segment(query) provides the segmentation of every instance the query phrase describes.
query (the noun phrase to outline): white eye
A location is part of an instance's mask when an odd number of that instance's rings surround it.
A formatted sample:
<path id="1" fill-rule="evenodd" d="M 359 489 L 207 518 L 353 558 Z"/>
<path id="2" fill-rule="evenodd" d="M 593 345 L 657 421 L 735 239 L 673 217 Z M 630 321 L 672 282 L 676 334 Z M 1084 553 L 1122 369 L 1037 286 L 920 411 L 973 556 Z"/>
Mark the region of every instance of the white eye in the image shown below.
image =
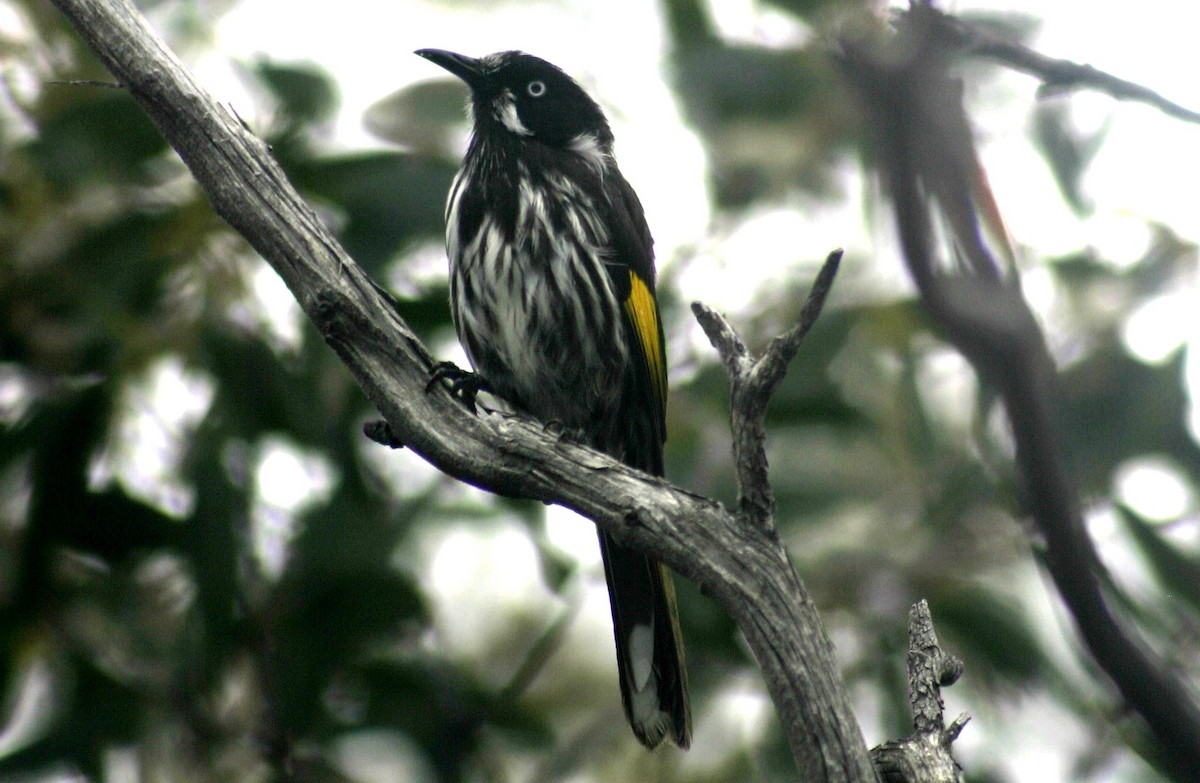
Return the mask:
<path id="1" fill-rule="evenodd" d="M 527 86 L 527 92 L 531 97 L 538 98 L 544 95 L 546 91 L 546 86 L 543 81 L 539 80 L 531 81 Z"/>

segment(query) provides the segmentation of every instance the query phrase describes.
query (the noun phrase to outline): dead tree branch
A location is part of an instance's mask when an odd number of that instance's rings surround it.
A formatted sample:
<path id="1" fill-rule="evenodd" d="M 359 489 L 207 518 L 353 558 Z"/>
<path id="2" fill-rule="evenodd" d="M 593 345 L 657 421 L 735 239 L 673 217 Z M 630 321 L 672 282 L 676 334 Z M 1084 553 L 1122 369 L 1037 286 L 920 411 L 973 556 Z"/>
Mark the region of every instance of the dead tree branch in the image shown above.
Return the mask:
<path id="1" fill-rule="evenodd" d="M 497 415 L 475 416 L 443 389 L 426 394 L 432 358 L 386 297 L 345 253 L 314 212 L 294 190 L 262 142 L 204 92 L 128 0 L 54 0 L 56 4 L 115 77 L 139 103 L 188 166 L 216 210 L 271 264 L 386 420 L 395 439 L 453 477 L 497 493 L 559 503 L 591 519 L 621 543 L 648 551 L 697 584 L 732 615 L 763 672 L 804 780 L 859 781 L 874 779 L 874 772 L 827 636 L 781 542 L 769 527 L 753 524 L 718 504 L 631 469 L 598 452 L 565 441 L 527 418 Z"/>
<path id="2" fill-rule="evenodd" d="M 1091 65 L 1047 56 L 1018 43 L 1010 41 L 922 3 L 922 13 L 929 18 L 925 21 L 948 46 L 970 54 L 991 59 L 1018 71 L 1032 75 L 1042 82 L 1041 93 L 1050 94 L 1081 89 L 1095 90 L 1118 100 L 1143 103 L 1157 109 L 1167 115 L 1190 123 L 1200 123 L 1200 111 L 1189 109 L 1167 98 L 1147 87 L 1110 74 Z"/>

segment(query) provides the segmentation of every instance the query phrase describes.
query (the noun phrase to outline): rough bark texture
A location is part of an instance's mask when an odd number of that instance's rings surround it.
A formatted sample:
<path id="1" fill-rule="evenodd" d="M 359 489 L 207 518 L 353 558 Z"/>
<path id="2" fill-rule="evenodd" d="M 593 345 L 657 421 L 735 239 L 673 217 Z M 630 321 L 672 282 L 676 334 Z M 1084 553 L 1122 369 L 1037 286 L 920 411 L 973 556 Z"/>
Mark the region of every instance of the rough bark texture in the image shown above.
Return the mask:
<path id="1" fill-rule="evenodd" d="M 938 642 L 927 603 L 923 599 L 909 611 L 909 643 L 907 659 L 908 692 L 912 714 L 913 735 L 903 740 L 884 743 L 870 751 L 881 780 L 885 783 L 963 783 L 963 772 L 951 755 L 950 748 L 968 720 L 966 715 L 960 716 L 947 727 L 944 722 L 944 706 L 941 696 L 941 687 L 953 684 L 962 675 L 963 665 L 959 659 L 944 652 Z"/>
<path id="2" fill-rule="evenodd" d="M 813 781 L 873 781 L 874 773 L 827 638 L 813 606 L 771 526 L 751 523 L 715 502 L 672 487 L 591 450 L 568 443 L 528 419 L 497 415 L 475 416 L 443 390 L 425 393 L 432 359 L 383 294 L 352 261 L 291 186 L 260 140 L 202 90 L 127 0 L 53 0 L 108 68 L 144 109 L 187 164 L 217 211 L 273 266 L 384 417 L 394 438 L 451 476 L 498 493 L 559 503 L 592 519 L 621 543 L 647 550 L 698 585 L 732 614 L 762 670 L 790 742 L 801 778 Z"/>

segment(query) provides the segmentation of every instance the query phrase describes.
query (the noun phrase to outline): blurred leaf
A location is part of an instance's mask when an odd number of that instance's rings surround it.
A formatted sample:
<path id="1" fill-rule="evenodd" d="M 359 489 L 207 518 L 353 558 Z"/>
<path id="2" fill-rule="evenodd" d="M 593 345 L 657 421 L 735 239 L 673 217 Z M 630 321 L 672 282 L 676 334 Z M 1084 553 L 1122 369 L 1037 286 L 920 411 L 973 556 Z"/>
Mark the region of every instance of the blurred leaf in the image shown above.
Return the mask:
<path id="1" fill-rule="evenodd" d="M 1200 560 L 1186 554 L 1163 537 L 1156 526 L 1139 516 L 1127 506 L 1117 504 L 1116 509 L 1170 598 L 1181 598 L 1190 603 L 1195 610 L 1200 610 Z"/>
<path id="2" fill-rule="evenodd" d="M 865 10 L 870 4 L 865 0 L 813 0 L 766 0 L 765 4 L 776 7 L 795 16 L 800 19 L 810 20 L 824 12 L 836 9 L 840 13 L 844 13 L 848 6 L 858 6 Z"/>
<path id="3" fill-rule="evenodd" d="M 87 664 L 77 666 L 72 689 L 72 704 L 64 720 L 41 740 L 9 756 L 0 759 L 0 775 L 10 780 L 25 779 L 35 773 L 44 774 L 47 769 L 66 762 L 92 780 L 102 780 L 105 767 L 105 754 L 108 748 L 133 744 L 138 740 L 141 727 L 140 716 L 141 706 L 138 694 Z"/>
<path id="4" fill-rule="evenodd" d="M 1016 11 L 965 10 L 954 13 L 958 18 L 971 25 L 982 29 L 1006 40 L 1018 43 L 1028 43 L 1042 27 L 1042 20 L 1033 14 Z"/>
<path id="5" fill-rule="evenodd" d="M 287 432 L 306 445 L 324 444 L 327 434 L 327 408 L 319 395 L 318 372 L 311 362 L 296 360 L 289 362 L 282 360 L 261 340 L 248 335 L 238 335 L 225 328 L 208 328 L 200 337 L 202 341 L 196 356 L 216 379 L 218 391 L 210 415 L 217 417 L 228 435 L 253 441 L 264 433 Z"/>
<path id="6" fill-rule="evenodd" d="M 422 290 L 419 297 L 398 296 L 395 300 L 398 313 L 426 343 L 439 336 L 438 332 L 453 329 L 449 305 L 449 289 L 448 280 L 446 284 Z"/>
<path id="7" fill-rule="evenodd" d="M 30 469 L 31 494 L 27 526 L 22 542 L 20 565 L 22 573 L 12 608 L 21 622 L 31 622 L 53 599 L 55 593 L 50 576 L 51 558 L 56 549 L 72 539 L 75 533 L 91 522 L 87 512 L 89 467 L 106 434 L 112 412 L 112 390 L 105 384 L 94 384 L 40 411 L 37 426 L 42 429 L 43 438 L 34 454 Z"/>
<path id="8" fill-rule="evenodd" d="M 323 693 L 333 677 L 365 654 L 364 644 L 400 634 L 406 623 L 425 617 L 425 602 L 413 581 L 398 573 L 376 569 L 356 571 L 329 571 L 324 563 L 293 562 L 276 589 L 264 620 L 268 640 L 265 646 L 269 679 L 267 686 L 268 698 L 284 731 L 302 736 L 327 723 L 322 706 Z"/>
<path id="9" fill-rule="evenodd" d="M 121 90 L 61 85 L 54 89 L 86 91 L 89 99 L 72 103 L 53 116 L 42 120 L 38 135 L 28 146 L 30 156 L 51 186 L 63 191 L 86 184 L 110 181 L 125 182 L 137 180 L 142 176 L 141 164 L 167 150 L 166 143 L 157 129 L 133 99 Z"/>
<path id="10" fill-rule="evenodd" d="M 999 677 L 1017 686 L 1032 687 L 1044 680 L 1049 664 L 1033 630 L 1027 624 L 1024 610 L 996 594 L 978 587 L 960 587 L 941 591 L 929 597 L 930 608 L 936 620 L 938 632 L 947 648 L 967 661 L 967 669 L 976 678 Z M 983 662 L 981 667 L 975 661 Z"/>
<path id="11" fill-rule="evenodd" d="M 442 780 L 461 780 L 467 764 L 481 738 L 480 729 L 487 724 L 503 729 L 510 736 L 532 746 L 545 746 L 553 737 L 544 717 L 517 702 L 497 698 L 495 693 L 475 682 L 461 670 L 433 661 L 413 660 L 402 662 L 377 662 L 360 667 L 359 671 L 373 696 L 364 719 L 368 723 L 395 727 L 405 732 L 426 749 Z M 436 709 L 426 712 L 414 711 L 413 704 L 436 705 Z"/>
<path id="12" fill-rule="evenodd" d="M 673 79 L 688 121 L 701 134 L 708 152 L 715 202 L 723 208 L 743 208 L 760 199 L 777 199 L 800 188 L 826 196 L 837 188 L 831 174 L 837 151 L 851 141 L 852 115 L 848 98 L 822 46 L 786 49 L 727 44 L 721 40 L 702 0 L 663 0 L 674 52 L 671 61 Z"/>
<path id="13" fill-rule="evenodd" d="M 130 496 L 122 488 L 115 487 L 88 493 L 81 506 L 79 515 L 69 529 L 63 531 L 62 545 L 76 548 L 109 561 L 116 561 L 139 549 L 152 549 L 165 546 L 178 547 L 182 540 L 183 528 L 181 524 L 158 509 Z"/>
<path id="14" fill-rule="evenodd" d="M 868 418 L 861 409 L 848 400 L 842 388 L 829 371 L 854 335 L 861 335 L 873 347 L 906 346 L 923 322 L 913 315 L 919 313 L 911 302 L 878 304 L 854 308 L 826 310 L 807 336 L 783 383 L 771 400 L 768 421 L 770 427 L 788 428 L 806 424 L 829 424 L 856 428 L 865 424 Z M 784 314 L 780 319 L 790 323 L 793 314 Z M 796 308 L 804 301 L 797 298 Z"/>
<path id="15" fill-rule="evenodd" d="M 336 206 L 343 214 L 338 236 L 352 257 L 372 275 L 378 277 L 382 264 L 392 260 L 408 244 L 418 239 L 441 238 L 444 228 L 444 204 L 457 167 L 451 162 L 402 153 L 378 151 L 298 163 L 289 170 L 298 187 Z"/>
<path id="16" fill-rule="evenodd" d="M 92 317 L 102 323 L 119 314 L 131 314 L 138 317 L 150 317 L 161 300 L 163 280 L 173 269 L 169 238 L 172 220 L 169 214 L 131 213 L 84 232 L 60 262 L 63 268 L 72 270 L 73 274 L 60 284 L 66 293 L 82 302 L 91 312 Z"/>
<path id="17" fill-rule="evenodd" d="M 1183 352 L 1178 352 L 1160 365 L 1147 365 L 1129 356 L 1118 345 L 1102 347 L 1069 368 L 1062 374 L 1063 426 L 1071 456 L 1084 494 L 1106 494 L 1110 489 L 1114 469 L 1129 458 L 1146 453 L 1160 453 L 1170 457 L 1186 468 L 1193 477 L 1200 476 L 1200 450 L 1186 428 L 1189 405 L 1183 382 Z"/>
<path id="18" fill-rule="evenodd" d="M 378 494 L 367 493 L 365 486 L 353 479 L 343 478 L 329 502 L 304 515 L 304 530 L 294 544 L 297 555 L 324 570 L 348 573 L 366 573 L 392 570 L 393 555 L 401 537 L 406 534 L 412 521 L 430 513 L 434 504 L 431 498 L 414 497 L 402 507 L 401 514 L 389 513 Z"/>
<path id="19" fill-rule="evenodd" d="M 534 540 L 543 581 L 555 594 L 560 594 L 571 578 L 578 570 L 578 565 L 575 560 L 564 555 L 560 549 L 548 541 L 542 536 L 536 536 Z"/>
<path id="20" fill-rule="evenodd" d="M 701 689 L 720 681 L 732 666 L 744 666 L 750 659 L 739 629 L 728 613 L 710 597 L 703 594 L 694 583 L 676 575 L 674 579 L 681 624 L 685 630 L 686 655 L 689 662 L 689 682 Z"/>
<path id="21" fill-rule="evenodd" d="M 204 648 L 200 658 L 198 682 L 206 689 L 215 685 L 223 674 L 225 665 L 240 652 L 234 629 L 239 619 L 245 621 L 239 610 L 245 540 L 241 527 L 250 516 L 251 488 L 248 483 L 235 481 L 226 467 L 223 453 L 227 435 L 209 418 L 192 439 L 182 474 L 196 490 L 196 501 L 191 516 L 184 524 L 185 535 L 189 537 L 187 546 L 198 589 L 197 604 L 202 623 Z"/>
<path id="22" fill-rule="evenodd" d="M 364 123 L 367 129 L 378 138 L 401 145 L 415 152 L 457 160 L 468 129 L 468 115 L 465 107 L 470 93 L 460 79 L 440 78 L 410 85 L 391 94 L 371 105 L 365 112 Z"/>
<path id="23" fill-rule="evenodd" d="M 338 97 L 336 88 L 329 75 L 316 65 L 302 64 L 283 64 L 262 60 L 253 65 L 253 72 L 270 91 L 278 101 L 289 126 L 300 126 L 322 122 L 331 118 L 338 107 Z"/>
<path id="24" fill-rule="evenodd" d="M 1093 133 L 1084 135 L 1073 128 L 1069 104 L 1063 101 L 1044 101 L 1037 104 L 1033 119 L 1033 140 L 1049 165 L 1064 198 L 1077 214 L 1084 215 L 1091 211 L 1092 205 L 1082 190 L 1082 181 L 1087 169 L 1107 135 L 1108 123 Z"/>

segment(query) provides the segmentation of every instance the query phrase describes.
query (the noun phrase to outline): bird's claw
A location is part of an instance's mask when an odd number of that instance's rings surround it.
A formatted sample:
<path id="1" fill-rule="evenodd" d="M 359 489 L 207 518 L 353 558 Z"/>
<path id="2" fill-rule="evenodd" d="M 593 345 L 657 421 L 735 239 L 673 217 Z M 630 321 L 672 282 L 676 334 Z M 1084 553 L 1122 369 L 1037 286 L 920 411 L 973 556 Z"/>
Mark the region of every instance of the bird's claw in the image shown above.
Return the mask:
<path id="1" fill-rule="evenodd" d="M 428 394 L 437 384 L 443 383 L 452 396 L 457 397 L 469 408 L 472 413 L 477 413 L 476 399 L 479 392 L 489 390 L 486 382 L 481 375 L 461 368 L 449 361 L 442 361 L 433 366 L 425 390 Z"/>

